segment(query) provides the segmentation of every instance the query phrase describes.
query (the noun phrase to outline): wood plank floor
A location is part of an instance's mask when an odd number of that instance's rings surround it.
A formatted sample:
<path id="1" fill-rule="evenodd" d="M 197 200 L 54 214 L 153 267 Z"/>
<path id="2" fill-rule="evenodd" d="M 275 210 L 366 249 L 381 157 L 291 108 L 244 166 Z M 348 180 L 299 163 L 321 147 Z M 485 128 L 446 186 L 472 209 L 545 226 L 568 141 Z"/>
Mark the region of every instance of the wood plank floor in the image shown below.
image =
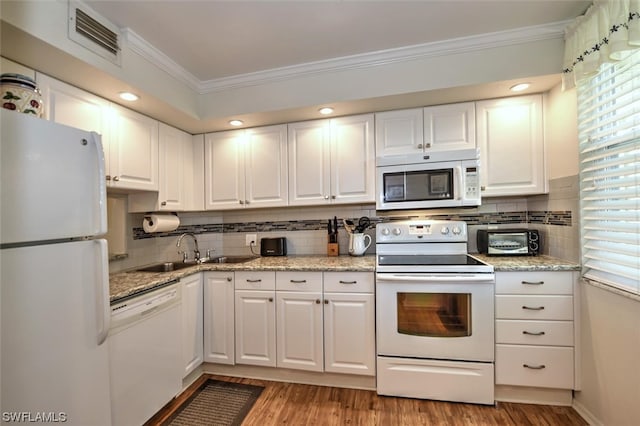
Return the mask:
<path id="1" fill-rule="evenodd" d="M 243 426 L 294 425 L 470 425 L 567 426 L 588 424 L 570 407 L 562 407 L 499 402 L 496 407 L 468 404 L 440 402 L 435 401 L 379 396 L 373 391 L 338 388 L 209 375 L 203 375 L 188 389 L 157 413 L 145 426 L 159 425 L 193 393 L 201 383 L 209 378 L 220 380 L 264 386 L 264 390 L 243 422 Z"/>

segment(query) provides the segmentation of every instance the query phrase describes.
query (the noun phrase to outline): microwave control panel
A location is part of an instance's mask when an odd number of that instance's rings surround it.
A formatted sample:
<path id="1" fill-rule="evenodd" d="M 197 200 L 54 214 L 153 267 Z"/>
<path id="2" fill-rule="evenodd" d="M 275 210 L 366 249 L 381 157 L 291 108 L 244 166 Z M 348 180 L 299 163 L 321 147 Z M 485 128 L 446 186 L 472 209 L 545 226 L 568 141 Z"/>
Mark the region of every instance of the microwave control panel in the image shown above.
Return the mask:
<path id="1" fill-rule="evenodd" d="M 479 172 L 478 167 L 464 167 L 464 177 L 465 199 L 471 200 L 480 198 L 480 191 Z"/>

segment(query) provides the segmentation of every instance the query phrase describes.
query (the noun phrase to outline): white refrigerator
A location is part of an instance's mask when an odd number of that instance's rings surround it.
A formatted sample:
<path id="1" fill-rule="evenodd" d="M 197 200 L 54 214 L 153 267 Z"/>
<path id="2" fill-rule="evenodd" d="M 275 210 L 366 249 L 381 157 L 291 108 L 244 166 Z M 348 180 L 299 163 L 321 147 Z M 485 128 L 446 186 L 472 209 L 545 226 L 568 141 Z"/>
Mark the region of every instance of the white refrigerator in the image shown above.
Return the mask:
<path id="1" fill-rule="evenodd" d="M 104 156 L 99 135 L 64 126 L 28 115 L 2 109 L 0 113 L 0 353 L 0 411 L 3 422 L 22 422 L 61 423 L 86 426 L 111 424 L 107 336 L 110 321 L 107 242 L 98 237 L 106 233 L 106 191 L 104 175 Z"/>

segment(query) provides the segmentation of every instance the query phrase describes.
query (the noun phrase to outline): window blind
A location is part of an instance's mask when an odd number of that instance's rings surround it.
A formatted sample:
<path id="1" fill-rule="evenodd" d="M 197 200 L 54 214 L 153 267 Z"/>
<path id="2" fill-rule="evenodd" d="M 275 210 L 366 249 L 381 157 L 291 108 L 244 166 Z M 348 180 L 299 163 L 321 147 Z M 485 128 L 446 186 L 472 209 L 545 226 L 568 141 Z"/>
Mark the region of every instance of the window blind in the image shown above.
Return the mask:
<path id="1" fill-rule="evenodd" d="M 580 156 L 580 181 L 581 230 L 583 273 L 584 277 L 640 296 L 640 49 L 637 49 L 624 60 L 603 65 L 597 75 L 579 82 L 577 87 L 578 109 L 578 132 Z"/>

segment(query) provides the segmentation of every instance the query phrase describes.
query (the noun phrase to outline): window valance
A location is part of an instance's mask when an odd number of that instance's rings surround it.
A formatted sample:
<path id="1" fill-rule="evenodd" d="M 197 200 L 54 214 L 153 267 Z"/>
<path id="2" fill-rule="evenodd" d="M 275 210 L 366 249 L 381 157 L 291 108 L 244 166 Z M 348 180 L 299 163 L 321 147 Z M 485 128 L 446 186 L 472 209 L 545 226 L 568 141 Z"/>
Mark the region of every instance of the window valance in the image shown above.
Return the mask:
<path id="1" fill-rule="evenodd" d="M 640 0 L 595 0 L 593 4 L 584 15 L 577 18 L 565 31 L 565 51 L 563 69 L 563 89 L 574 88 L 577 81 L 598 73 L 601 64 L 611 62 L 622 59 L 635 49 L 640 48 Z"/>

